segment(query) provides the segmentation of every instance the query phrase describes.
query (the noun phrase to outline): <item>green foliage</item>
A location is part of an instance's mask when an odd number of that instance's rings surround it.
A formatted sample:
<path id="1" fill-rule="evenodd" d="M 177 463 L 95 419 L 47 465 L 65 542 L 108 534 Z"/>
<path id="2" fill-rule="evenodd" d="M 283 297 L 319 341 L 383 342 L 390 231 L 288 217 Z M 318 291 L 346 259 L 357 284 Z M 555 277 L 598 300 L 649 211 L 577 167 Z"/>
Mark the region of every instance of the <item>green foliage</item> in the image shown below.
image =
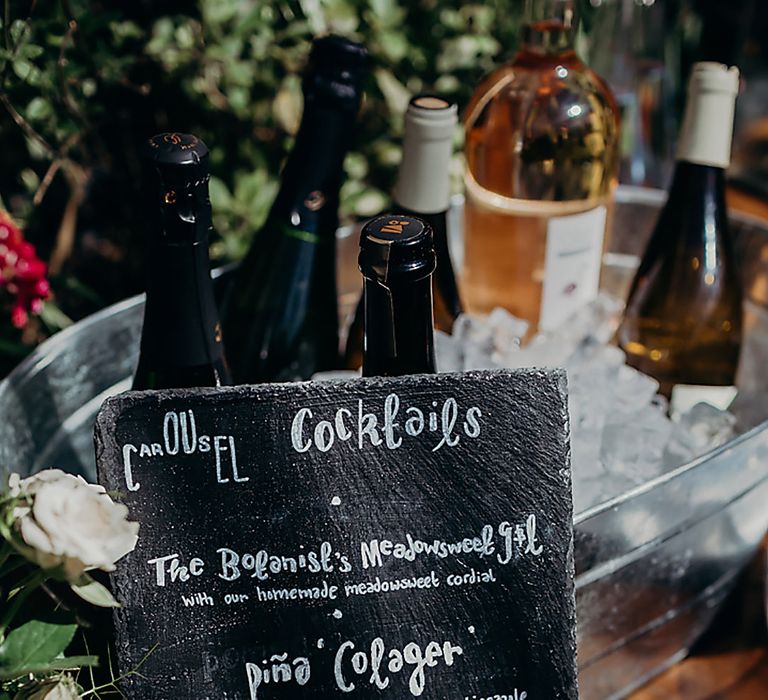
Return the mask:
<path id="1" fill-rule="evenodd" d="M 87 194 L 94 178 L 109 173 L 126 196 L 134 191 L 124 181 L 137 177 L 134 148 L 153 129 L 191 130 L 201 135 L 211 148 L 214 177 L 211 190 L 219 239 L 212 250 L 219 258 L 239 258 L 264 217 L 274 195 L 280 168 L 298 124 L 302 105 L 300 77 L 312 36 L 334 31 L 364 42 L 373 56 L 373 68 L 359 127 L 356 150 L 345 163 L 348 177 L 343 192 L 343 208 L 347 215 L 370 215 L 385 204 L 398 162 L 402 112 L 411 93 L 434 89 L 464 104 L 477 81 L 502 55 L 510 53 L 516 38 L 522 0 L 466 3 L 457 0 L 200 0 L 196 3 L 138 1 L 117 6 L 76 0 L 31 4 L 6 2 L 0 56 L 3 106 L 8 117 L 0 130 L 0 145 L 10 145 L 6 165 L 13 180 L 0 179 L 0 193 L 13 202 L 14 213 L 35 222 L 35 213 L 47 193 L 46 176 L 52 164 L 70 196 Z M 135 223 L 127 213 L 124 221 L 95 222 L 111 240 L 128 241 L 135 233 L 117 234 Z"/>
<path id="2" fill-rule="evenodd" d="M 111 608 L 115 608 L 120 607 L 120 605 L 109 590 L 103 585 L 86 574 L 78 581 L 71 584 L 71 588 L 75 594 L 85 601 L 98 607 Z"/>
<path id="3" fill-rule="evenodd" d="M 97 660 L 93 657 L 76 657 L 64 658 L 63 653 L 72 640 L 77 630 L 77 624 L 57 624 L 36 620 L 32 620 L 11 631 L 0 645 L 0 681 L 11 680 L 30 674 L 43 674 L 58 670 L 77 669 L 81 666 L 94 664 Z"/>

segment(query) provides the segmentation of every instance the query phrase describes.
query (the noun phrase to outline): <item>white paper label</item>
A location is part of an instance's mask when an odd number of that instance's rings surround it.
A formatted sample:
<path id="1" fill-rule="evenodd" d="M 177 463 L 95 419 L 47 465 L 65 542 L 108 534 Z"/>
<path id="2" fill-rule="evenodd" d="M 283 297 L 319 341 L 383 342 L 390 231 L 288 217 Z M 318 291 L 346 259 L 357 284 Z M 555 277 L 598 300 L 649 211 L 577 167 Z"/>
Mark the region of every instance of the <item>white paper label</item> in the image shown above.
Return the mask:
<path id="1" fill-rule="evenodd" d="M 607 210 L 603 205 L 583 213 L 549 219 L 547 234 L 545 268 L 539 326 L 543 330 L 554 330 L 583 306 L 593 300 L 598 295 L 602 252 Z"/>
<path id="2" fill-rule="evenodd" d="M 672 390 L 670 405 L 670 412 L 673 418 L 678 418 L 699 403 L 707 403 L 721 410 L 727 410 L 737 394 L 737 388 L 733 386 L 717 386 L 676 384 Z"/>

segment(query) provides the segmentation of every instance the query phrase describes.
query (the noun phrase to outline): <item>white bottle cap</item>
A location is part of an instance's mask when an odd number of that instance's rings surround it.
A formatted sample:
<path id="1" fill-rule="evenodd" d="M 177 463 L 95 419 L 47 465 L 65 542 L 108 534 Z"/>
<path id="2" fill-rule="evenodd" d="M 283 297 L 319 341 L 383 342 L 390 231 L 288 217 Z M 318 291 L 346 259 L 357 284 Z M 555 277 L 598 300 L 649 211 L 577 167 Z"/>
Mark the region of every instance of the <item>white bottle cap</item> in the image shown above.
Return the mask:
<path id="1" fill-rule="evenodd" d="M 688 96 L 684 119 L 677 150 L 677 160 L 723 168 L 727 168 L 730 163 L 731 147 L 736 96 L 739 88 L 739 70 L 735 66 L 730 68 L 722 64 L 713 62 L 701 62 L 694 65 L 688 84 Z"/>
<path id="2" fill-rule="evenodd" d="M 405 115 L 403 146 L 403 156 L 396 185 L 393 194 L 396 203 L 412 212 L 430 214 L 447 211 L 450 201 L 450 170 L 453 140 L 458 122 L 458 110 L 456 105 L 438 96 L 420 95 L 411 100 Z"/>

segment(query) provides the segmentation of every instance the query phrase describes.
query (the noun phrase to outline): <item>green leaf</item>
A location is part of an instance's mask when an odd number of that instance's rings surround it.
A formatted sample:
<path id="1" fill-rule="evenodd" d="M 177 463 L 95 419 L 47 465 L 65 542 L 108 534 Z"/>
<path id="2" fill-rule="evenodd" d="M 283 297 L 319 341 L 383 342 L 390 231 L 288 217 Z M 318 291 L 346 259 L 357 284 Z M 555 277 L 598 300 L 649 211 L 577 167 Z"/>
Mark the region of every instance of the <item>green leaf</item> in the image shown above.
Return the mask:
<path id="1" fill-rule="evenodd" d="M 391 112 L 395 114 L 402 114 L 406 109 L 411 96 L 410 92 L 395 76 L 390 70 L 380 68 L 375 71 L 376 81 L 380 89 Z"/>
<path id="2" fill-rule="evenodd" d="M 405 11 L 396 0 L 370 0 L 370 8 L 375 17 L 375 21 L 380 28 L 395 29 L 402 20 L 405 13 Z"/>
<path id="3" fill-rule="evenodd" d="M 42 55 L 44 51 L 43 47 L 36 44 L 28 43 L 18 50 L 18 55 L 22 57 L 30 60 L 38 57 Z"/>
<path id="4" fill-rule="evenodd" d="M 234 18 L 238 12 L 240 3 L 236 0 L 205 0 L 202 3 L 202 11 L 205 20 L 213 25 L 220 25 Z"/>
<path id="5" fill-rule="evenodd" d="M 10 632 L 0 647 L 0 679 L 11 679 L 33 671 L 29 670 L 52 664 L 62 654 L 73 638 L 77 630 L 77 624 L 56 624 L 33 620 Z"/>
<path id="6" fill-rule="evenodd" d="M 30 24 L 24 20 L 16 19 L 11 23 L 10 30 L 10 34 L 13 44 L 18 46 L 21 40 L 26 37 L 30 29 Z"/>
<path id="7" fill-rule="evenodd" d="M 36 172 L 31 168 L 26 168 L 19 173 L 19 178 L 22 182 L 29 193 L 33 193 L 39 188 L 40 180 Z"/>
<path id="8" fill-rule="evenodd" d="M 327 0 L 326 5 L 325 13 L 328 26 L 328 30 L 344 35 L 348 35 L 357 31 L 360 21 L 356 8 L 347 0 Z"/>
<path id="9" fill-rule="evenodd" d="M 50 662 L 31 665 L 25 669 L 21 676 L 45 674 L 61 671 L 77 671 L 84 667 L 99 667 L 99 658 L 94 655 L 82 656 L 60 657 Z M 0 666 L 0 681 L 5 680 L 14 680 L 20 676 L 5 676 L 5 669 Z"/>
<path id="10" fill-rule="evenodd" d="M 99 666 L 99 660 L 97 655 L 83 655 L 81 656 L 59 657 L 49 662 L 31 666 L 25 673 L 39 674 L 48 673 L 54 671 L 76 670 L 85 667 L 95 667 Z"/>
<path id="11" fill-rule="evenodd" d="M 57 331 L 72 325 L 73 321 L 61 310 L 55 302 L 49 301 L 45 301 L 40 312 L 40 316 L 43 321 L 50 330 Z"/>
<path id="12" fill-rule="evenodd" d="M 381 32 L 379 40 L 379 45 L 389 64 L 395 64 L 403 59 L 408 52 L 409 47 L 408 42 L 406 37 L 397 31 L 386 30 Z"/>
<path id="13" fill-rule="evenodd" d="M 250 98 L 248 90 L 242 87 L 232 86 L 227 92 L 229 103 L 235 113 L 243 117 L 249 104 Z"/>
<path id="14" fill-rule="evenodd" d="M 232 197 L 225 183 L 219 177 L 211 176 L 209 183 L 209 197 L 214 211 L 231 208 Z"/>
<path id="15" fill-rule="evenodd" d="M 113 21 L 109 22 L 109 26 L 114 38 L 119 40 L 128 39 L 140 39 L 144 37 L 145 32 L 139 25 L 132 21 L 126 20 L 122 20 L 120 21 Z"/>
<path id="16" fill-rule="evenodd" d="M 298 132 L 300 122 L 303 109 L 303 100 L 300 82 L 296 76 L 288 76 L 283 82 L 273 101 L 272 109 L 276 120 L 283 130 L 289 134 L 294 135 Z"/>
<path id="17" fill-rule="evenodd" d="M 13 61 L 12 65 L 14 73 L 23 81 L 32 86 L 38 86 L 41 84 L 42 76 L 43 75 L 40 69 L 32 63 L 24 59 L 18 58 Z"/>
<path id="18" fill-rule="evenodd" d="M 328 27 L 321 3 L 316 0 L 299 0 L 299 2 L 302 12 L 309 21 L 313 34 L 319 35 L 327 33 Z"/>
<path id="19" fill-rule="evenodd" d="M 120 607 L 120 603 L 116 600 L 108 589 L 100 583 L 86 574 L 78 582 L 70 584 L 74 593 L 87 602 L 99 607 L 112 608 Z"/>
<path id="20" fill-rule="evenodd" d="M 228 83 L 234 86 L 245 87 L 249 87 L 253 84 L 254 78 L 252 65 L 244 61 L 230 60 L 224 67 L 224 74 Z"/>
<path id="21" fill-rule="evenodd" d="M 27 119 L 33 121 L 39 121 L 47 118 L 51 116 L 53 112 L 49 101 L 39 96 L 36 96 L 31 100 L 27 106 L 26 113 Z"/>

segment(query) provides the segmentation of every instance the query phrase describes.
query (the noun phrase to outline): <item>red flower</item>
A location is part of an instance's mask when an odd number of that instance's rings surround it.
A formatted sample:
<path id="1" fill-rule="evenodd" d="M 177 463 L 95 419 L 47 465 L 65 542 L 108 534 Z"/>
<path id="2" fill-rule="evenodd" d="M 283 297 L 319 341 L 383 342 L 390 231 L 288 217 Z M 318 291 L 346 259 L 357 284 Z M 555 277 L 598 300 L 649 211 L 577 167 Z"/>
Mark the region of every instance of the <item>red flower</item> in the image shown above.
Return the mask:
<path id="1" fill-rule="evenodd" d="M 42 301 L 50 296 L 50 286 L 46 277 L 47 265 L 37 257 L 34 246 L 24 240 L 21 230 L 8 213 L 0 208 L 0 286 L 4 287 L 12 296 L 11 321 L 15 327 L 21 328 L 26 325 L 29 313 L 39 313 L 42 307 Z"/>

